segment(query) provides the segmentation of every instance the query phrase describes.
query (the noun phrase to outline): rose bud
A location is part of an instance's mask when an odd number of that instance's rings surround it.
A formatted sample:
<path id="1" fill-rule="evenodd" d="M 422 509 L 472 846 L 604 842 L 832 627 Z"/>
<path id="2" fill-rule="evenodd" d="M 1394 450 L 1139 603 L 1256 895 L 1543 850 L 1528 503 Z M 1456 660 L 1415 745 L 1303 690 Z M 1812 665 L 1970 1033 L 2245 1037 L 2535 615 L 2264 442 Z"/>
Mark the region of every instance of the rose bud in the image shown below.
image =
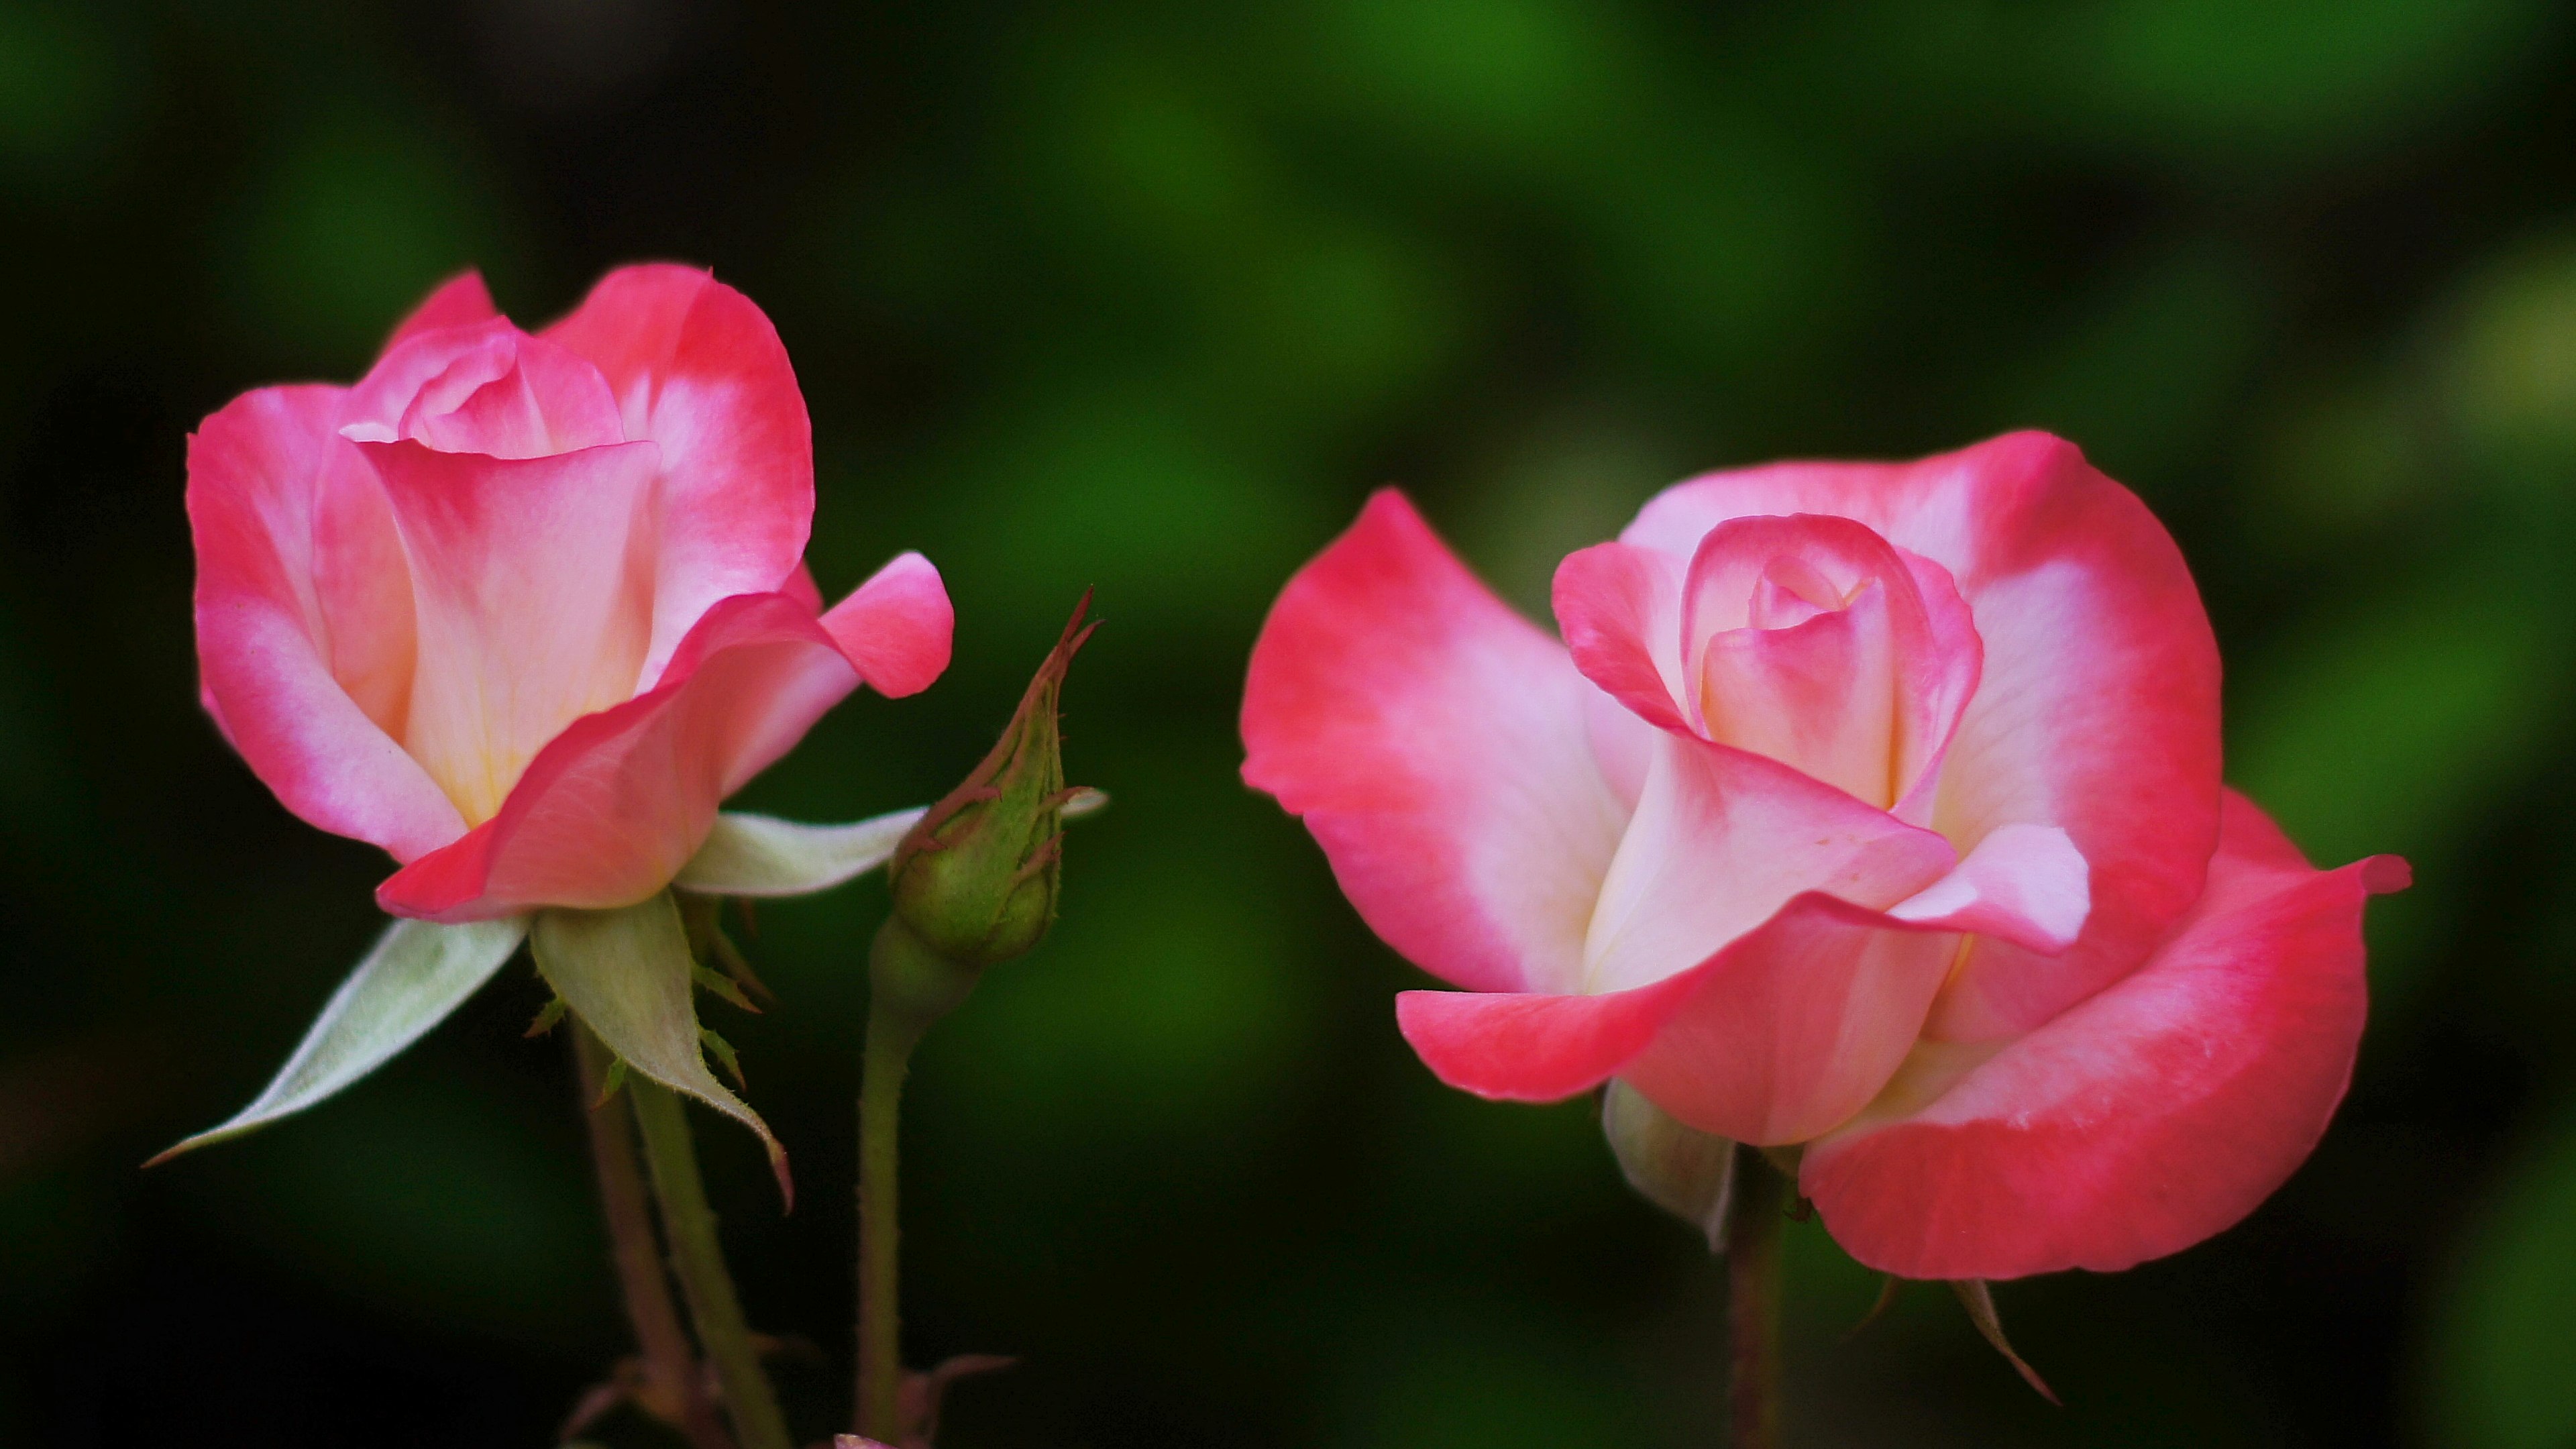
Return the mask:
<path id="1" fill-rule="evenodd" d="M 1068 791 L 1063 783 L 1058 712 L 1061 683 L 1071 659 L 1092 631 L 1082 623 L 1087 595 L 1029 684 L 1013 717 L 994 746 L 959 786 L 931 808 L 900 842 L 890 867 L 894 908 L 888 931 L 908 934 L 920 949 L 970 972 L 1020 956 L 1038 944 L 1054 920 L 1058 887 L 1061 824 L 1069 804 L 1076 805 L 1091 792 Z"/>

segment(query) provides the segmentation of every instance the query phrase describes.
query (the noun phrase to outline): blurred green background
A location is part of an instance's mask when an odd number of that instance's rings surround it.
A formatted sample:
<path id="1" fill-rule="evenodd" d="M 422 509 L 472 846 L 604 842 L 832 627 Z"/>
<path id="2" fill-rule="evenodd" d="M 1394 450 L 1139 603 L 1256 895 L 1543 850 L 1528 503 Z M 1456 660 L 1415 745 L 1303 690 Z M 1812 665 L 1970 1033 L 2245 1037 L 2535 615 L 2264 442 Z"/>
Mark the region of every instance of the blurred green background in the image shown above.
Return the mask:
<path id="1" fill-rule="evenodd" d="M 1682 1447 L 1715 1441 L 1721 1282 L 1692 1236 L 1625 1193 L 1585 1105 L 1497 1107 L 1438 1089 L 1396 1037 L 1389 997 L 1420 978 L 1359 927 L 1300 828 L 1237 784 L 1233 708 L 1266 602 L 1376 484 L 1398 480 L 1501 590 L 1537 613 L 1553 563 L 1686 472 L 1792 454 L 1912 456 L 2028 424 L 2066 433 L 2168 519 L 2203 583 L 2230 664 L 2230 770 L 2322 861 L 2400 850 L 2422 883 L 2373 909 L 2375 1011 L 2353 1095 L 2315 1160 L 2245 1226 L 2141 1271 L 2004 1286 L 2005 1319 L 2068 1407 L 2040 1404 L 1930 1289 L 1846 1347 L 1875 1286 L 1810 1225 L 1793 1244 L 1793 1442 L 1811 1445 L 2303 1445 L 2526 1449 L 2576 1445 L 2576 775 L 2576 25 L 2538 0 L 1957 0 L 1735 5 L 1508 0 L 745 6 L 701 0 L 467 0 L 415 7 L 0 1 L 0 923 L 0 1444 L 39 1446 L 535 1446 L 622 1347 L 560 1043 L 519 1038 L 543 994 L 521 966 L 381 1076 L 300 1121 L 146 1175 L 137 1161 L 251 1096 L 373 933 L 381 856 L 293 821 L 226 750 L 194 705 L 181 449 L 196 419 L 255 383 L 350 376 L 428 285 L 472 263 L 525 323 L 564 311 L 607 265 L 658 256 L 709 263 L 774 317 L 807 387 L 822 477 L 813 565 L 835 594 L 904 546 L 937 560 L 960 608 L 957 666 L 916 701 L 853 700 L 746 796 L 759 808 L 835 820 L 932 798 L 978 756 L 1084 584 L 1107 621 L 1069 685 L 1069 770 L 1118 802 L 1072 841 L 1062 926 L 931 1040 L 911 1100 L 908 1306 L 916 1355 L 1012 1351 L 1026 1366 L 958 1390 L 948 1446 Z M 807 1190 L 783 1220 L 747 1137 L 709 1125 L 710 1166 L 754 1319 L 812 1346 L 783 1373 L 819 1432 L 848 1352 L 851 1135 L 865 940 L 885 905 L 874 883 L 763 911 L 754 954 L 784 1007 L 724 1022 Z"/>

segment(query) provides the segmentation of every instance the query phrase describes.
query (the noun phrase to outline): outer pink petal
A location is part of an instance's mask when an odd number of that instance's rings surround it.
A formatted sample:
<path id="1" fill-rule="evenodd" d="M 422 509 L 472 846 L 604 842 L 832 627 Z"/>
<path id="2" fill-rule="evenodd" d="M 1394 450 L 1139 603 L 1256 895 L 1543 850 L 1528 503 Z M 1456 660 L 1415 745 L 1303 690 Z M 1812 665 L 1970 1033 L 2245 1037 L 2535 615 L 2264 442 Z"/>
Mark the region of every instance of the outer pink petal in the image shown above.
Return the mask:
<path id="1" fill-rule="evenodd" d="M 1558 645 L 1495 599 L 1442 545 L 1398 492 L 1374 495 L 1354 526 L 1290 580 L 1253 650 L 1242 716 L 1246 781 L 1306 820 L 1356 909 L 1387 942 L 1417 964 L 1457 984 L 1490 991 L 1569 985 L 1579 976 L 1584 929 L 1626 813 L 1604 782 L 1587 740 L 1584 700 L 1593 693 Z"/>
<path id="2" fill-rule="evenodd" d="M 430 778 L 333 677 L 327 633 L 335 603 L 315 581 L 316 554 L 334 545 L 333 526 L 316 501 L 330 451 L 347 448 L 330 431 L 341 397 L 337 388 L 295 386 L 249 392 L 206 420 L 189 442 L 187 503 L 198 560 L 195 606 L 203 696 L 236 749 L 290 810 L 323 829 L 370 841 L 406 860 L 442 846 L 464 832 L 464 820 Z M 359 630 L 388 623 L 342 612 L 341 624 Z"/>
<path id="3" fill-rule="evenodd" d="M 497 816 L 456 843 L 413 863 L 378 887 L 378 904 L 394 914 L 448 922 L 496 918 L 547 905 L 601 909 L 633 904 L 665 886 L 705 839 L 721 800 L 790 748 L 823 712 L 859 685 L 859 672 L 797 598 L 767 593 L 722 600 L 685 639 L 656 688 L 633 700 L 577 720 L 537 755 Z"/>
<path id="4" fill-rule="evenodd" d="M 1399 1026 L 1428 1066 L 1446 1083 L 1487 1097 L 1527 1101 L 1556 1101 L 1620 1075 L 1676 1118 L 1704 1131 L 1761 1144 L 1800 1142 L 1843 1122 L 1875 1095 L 1904 1058 L 1957 947 L 1956 935 L 1900 927 L 1885 917 L 1822 894 L 1808 894 L 1694 968 L 1642 987 L 1594 996 L 1413 991 L 1398 997 Z"/>
<path id="5" fill-rule="evenodd" d="M 2287 1178 L 2318 1141 L 2348 1082 L 2366 1010 L 2360 914 L 2366 894 L 2404 885 L 2404 863 L 2387 856 L 2316 873 L 2255 806 L 2230 793 L 2207 893 L 2138 972 L 2001 1048 L 1934 1044 L 1921 1050 L 1882 1100 L 1851 1125 L 1809 1147 L 1800 1178 L 1837 1240 L 1868 1266 L 1909 1278 L 1994 1279 L 2080 1267 L 2111 1272 L 2187 1247 L 2239 1221 Z"/>
<path id="6" fill-rule="evenodd" d="M 786 352 L 768 318 L 748 298 L 699 269 L 654 263 L 618 269 L 602 279 L 574 313 L 547 329 L 544 336 L 590 359 L 605 376 L 621 410 L 626 438 L 656 441 L 663 450 L 662 528 L 652 636 L 644 677 L 652 678 L 700 616 L 720 598 L 781 588 L 802 559 L 814 502 L 810 420 Z"/>
<path id="7" fill-rule="evenodd" d="M 1572 660 L 1585 677 L 1648 722 L 1666 729 L 1687 731 L 1681 661 L 1681 571 L 1666 555 L 1614 542 L 1579 550 L 1561 561 L 1553 581 L 1553 608 Z"/>
<path id="8" fill-rule="evenodd" d="M 383 347 L 385 353 L 420 332 L 489 320 L 500 315 L 478 270 L 469 270 L 447 279 L 394 328 Z"/>
<path id="9" fill-rule="evenodd" d="M 1421 990 L 1399 993 L 1396 1004 L 1399 1029 L 1426 1065 L 1444 1084 L 1491 1099 L 1551 1103 L 1601 1085 L 1645 1050 L 1699 983 L 1698 972 L 1687 972 L 1639 988 L 1597 995 Z"/>
<path id="10" fill-rule="evenodd" d="M 887 697 L 904 697 L 924 690 L 944 672 L 951 658 L 954 611 L 937 569 L 917 551 L 898 555 L 820 619 L 822 624 L 870 686 Z"/>
<path id="11" fill-rule="evenodd" d="M 1913 464 L 1784 464 L 1710 476 L 1677 486 L 1648 504 L 1622 540 L 1687 556 L 1712 526 L 1732 517 L 1805 512 L 1850 516 L 1950 572 L 1984 642 L 1983 680 L 1948 749 L 1932 823 L 1963 846 L 2008 823 L 2061 825 L 2091 866 L 2092 910 L 2079 942 L 2057 959 L 1982 940 L 1937 1009 L 1930 1030 L 1951 1039 L 2001 1039 L 2040 1024 L 2134 968 L 2170 923 L 2197 898 L 2218 831 L 2218 655 L 2197 593 L 2173 541 L 2134 496 L 2086 464 L 2074 446 L 2041 433 L 2021 433 Z"/>

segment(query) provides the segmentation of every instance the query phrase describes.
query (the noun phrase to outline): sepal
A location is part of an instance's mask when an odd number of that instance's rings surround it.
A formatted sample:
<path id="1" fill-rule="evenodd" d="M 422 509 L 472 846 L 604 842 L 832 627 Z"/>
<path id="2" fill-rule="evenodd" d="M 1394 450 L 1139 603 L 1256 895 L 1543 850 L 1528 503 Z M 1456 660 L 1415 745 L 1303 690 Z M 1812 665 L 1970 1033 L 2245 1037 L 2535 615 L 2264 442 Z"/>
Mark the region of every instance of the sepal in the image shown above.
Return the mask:
<path id="1" fill-rule="evenodd" d="M 579 1018 L 631 1069 L 683 1095 L 694 1097 L 751 1128 L 762 1140 L 785 1201 L 792 1207 L 793 1187 L 784 1150 L 759 1115 L 714 1077 L 706 1065 L 694 998 L 694 962 L 681 914 L 667 890 L 633 906 L 607 911 L 549 910 L 538 914 L 530 939 L 539 970 Z"/>
<path id="2" fill-rule="evenodd" d="M 500 969 L 530 931 L 527 917 L 451 925 L 404 919 L 391 924 L 332 997 L 278 1073 L 252 1103 L 220 1125 L 179 1142 L 146 1162 L 146 1167 L 194 1149 L 236 1137 L 314 1105 L 353 1084 L 431 1029 Z"/>
<path id="3" fill-rule="evenodd" d="M 1604 1094 L 1602 1128 L 1627 1180 L 1643 1197 L 1702 1231 L 1713 1254 L 1725 1252 L 1725 1229 L 1732 1196 L 1736 1155 L 1733 1141 L 1697 1131 L 1677 1121 L 1623 1080 L 1612 1079 Z"/>
<path id="4" fill-rule="evenodd" d="M 905 835 L 926 813 L 922 806 L 842 825 L 810 825 L 750 813 L 720 813 L 706 840 L 673 881 L 679 889 L 710 895 L 746 897 L 777 897 L 807 894 L 837 886 L 886 862 Z"/>
<path id="5" fill-rule="evenodd" d="M 1980 1333 L 2012 1366 L 2031 1387 L 2052 1404 L 2062 1406 L 2062 1402 L 2040 1376 L 2014 1349 L 2005 1335 L 1987 1282 L 1982 1279 L 1953 1280 L 1950 1284 Z"/>

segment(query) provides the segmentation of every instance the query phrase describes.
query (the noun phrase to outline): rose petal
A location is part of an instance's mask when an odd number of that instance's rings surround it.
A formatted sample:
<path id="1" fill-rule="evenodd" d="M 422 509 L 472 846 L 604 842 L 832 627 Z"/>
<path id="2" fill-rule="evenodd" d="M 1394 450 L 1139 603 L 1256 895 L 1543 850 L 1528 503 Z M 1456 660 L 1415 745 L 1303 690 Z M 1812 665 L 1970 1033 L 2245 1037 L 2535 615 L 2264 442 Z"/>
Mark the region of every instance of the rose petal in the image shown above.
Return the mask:
<path id="1" fill-rule="evenodd" d="M 329 506 L 326 466 L 334 452 L 351 452 L 331 431 L 341 400 L 339 388 L 297 387 L 252 391 L 208 418 L 189 442 L 187 503 L 198 563 L 195 604 L 202 693 L 235 748 L 288 809 L 320 828 L 372 842 L 407 861 L 453 841 L 467 828 L 454 803 L 334 675 L 332 645 L 363 640 L 398 640 L 406 693 L 410 626 L 409 585 L 400 571 L 390 574 L 391 593 L 324 567 L 333 560 L 401 558 L 387 518 L 361 509 Z"/>
<path id="2" fill-rule="evenodd" d="M 1584 986 L 1593 991 L 1623 991 L 1695 966 L 1772 917 L 1793 897 L 1818 890 L 1872 910 L 1896 904 L 1940 878 L 1957 860 L 1950 844 L 1932 832 L 1910 826 L 1780 762 L 1733 748 L 1668 733 L 1661 735 L 1640 802 L 1600 890 L 1586 938 Z"/>
<path id="3" fill-rule="evenodd" d="M 2111 1272 L 2185 1248 L 2235 1223 L 2275 1190 L 2315 1146 L 2347 1085 L 2366 1010 L 2361 915 L 2367 893 L 2403 883 L 2403 864 L 2387 857 L 2317 873 L 2252 804 L 2231 792 L 2207 893 L 2138 971 L 2010 1044 L 1927 1044 L 1861 1118 L 1808 1148 L 1800 1182 L 1843 1247 L 1869 1266 L 1910 1278 L 1999 1279 L 2077 1267 Z"/>
<path id="4" fill-rule="evenodd" d="M 519 460 L 437 452 L 415 441 L 360 445 L 385 485 L 411 566 L 419 653 L 403 743 L 471 822 L 490 819 L 535 754 L 576 718 L 634 697 L 650 624 L 651 494 L 658 456 L 655 444 L 631 443 Z"/>
<path id="5" fill-rule="evenodd" d="M 1681 652 L 1681 571 L 1663 554 L 1612 542 L 1577 551 L 1560 562 L 1552 587 L 1552 605 L 1572 660 L 1587 679 L 1649 723 L 1668 730 L 1691 731 Z"/>
<path id="6" fill-rule="evenodd" d="M 2197 898 L 2218 831 L 2218 657 L 2198 595 L 2173 541 L 2135 497 L 2086 464 L 2075 447 L 2041 433 L 2023 433 L 1910 464 L 1792 463 L 1707 476 L 1675 487 L 1648 504 L 1621 539 L 1686 558 L 1719 522 L 1750 515 L 1808 513 L 1847 516 L 1948 570 L 1983 642 L 1982 679 L 1945 756 L 1934 825 L 1955 840 L 1976 841 L 2003 824 L 2059 825 L 2090 865 L 2092 909 L 2077 945 L 2055 959 L 1981 939 L 1929 1028 L 1955 1039 L 2003 1038 L 2043 1022 L 2134 968 L 2167 926 Z"/>
<path id="7" fill-rule="evenodd" d="M 2090 910 L 2089 869 L 2063 829 L 2025 824 L 2000 827 L 1977 844 L 1952 872 L 1917 895 L 1888 909 L 1891 917 L 1911 923 L 1997 937 L 2042 954 L 2060 954 L 2078 938 Z"/>
<path id="8" fill-rule="evenodd" d="M 919 553 L 909 552 L 897 556 L 820 619 L 822 624 L 869 685 L 887 698 L 905 697 L 925 689 L 938 678 L 950 662 L 954 625 L 954 611 L 937 569 Z"/>
<path id="9" fill-rule="evenodd" d="M 664 471 L 652 634 L 642 677 L 654 678 L 691 628 L 720 598 L 779 590 L 803 558 L 814 502 L 810 423 L 788 356 L 768 318 L 748 298 L 696 268 L 657 264 L 620 268 L 603 278 L 574 313 L 546 329 L 543 336 L 589 359 L 603 374 L 622 414 L 625 438 L 658 443 Z"/>
<path id="10" fill-rule="evenodd" d="M 469 270 L 447 279 L 393 329 L 379 355 L 422 332 L 490 320 L 499 315 L 479 271 Z"/>
<path id="11" fill-rule="evenodd" d="M 1246 781 L 1306 820 L 1358 911 L 1393 948 L 1440 977 L 1481 990 L 1573 985 L 1580 973 L 1583 933 L 1625 814 L 1592 760 L 1582 701 L 1592 692 L 1560 646 L 1506 608 L 1449 553 L 1399 493 L 1373 496 L 1354 527 L 1300 571 L 1280 596 L 1254 648 L 1242 716 Z"/>
<path id="12" fill-rule="evenodd" d="M 792 747 L 822 713 L 858 686 L 860 675 L 814 618 L 791 596 L 770 593 L 723 600 L 690 634 L 655 688 L 629 702 L 578 719 L 538 753 L 496 817 L 454 844 L 415 862 L 379 886 L 377 900 L 391 913 L 440 920 L 486 919 L 547 905 L 608 909 L 641 901 L 667 885 L 706 840 L 719 802 Z"/>
<path id="13" fill-rule="evenodd" d="M 1900 552 L 1864 526 L 1846 518 L 1793 515 L 1732 519 L 1710 530 L 1694 550 L 1682 597 L 1680 627 L 1692 718 L 1706 737 L 1778 758 L 1871 804 L 1892 808 L 1927 779 L 1978 684 L 1983 650 L 1964 603 L 1939 565 Z"/>
<path id="14" fill-rule="evenodd" d="M 1698 966 L 1640 987 L 1598 995 L 1421 991 L 1398 997 L 1399 1027 L 1433 1073 L 1452 1086 L 1494 1099 L 1556 1101 L 1619 1075 L 1676 1119 L 1703 1132 L 1759 1144 L 1800 1142 L 1840 1124 L 1876 1095 L 1907 1054 L 1958 946 L 1954 933 L 1917 930 L 1823 894 L 1805 894 Z"/>

